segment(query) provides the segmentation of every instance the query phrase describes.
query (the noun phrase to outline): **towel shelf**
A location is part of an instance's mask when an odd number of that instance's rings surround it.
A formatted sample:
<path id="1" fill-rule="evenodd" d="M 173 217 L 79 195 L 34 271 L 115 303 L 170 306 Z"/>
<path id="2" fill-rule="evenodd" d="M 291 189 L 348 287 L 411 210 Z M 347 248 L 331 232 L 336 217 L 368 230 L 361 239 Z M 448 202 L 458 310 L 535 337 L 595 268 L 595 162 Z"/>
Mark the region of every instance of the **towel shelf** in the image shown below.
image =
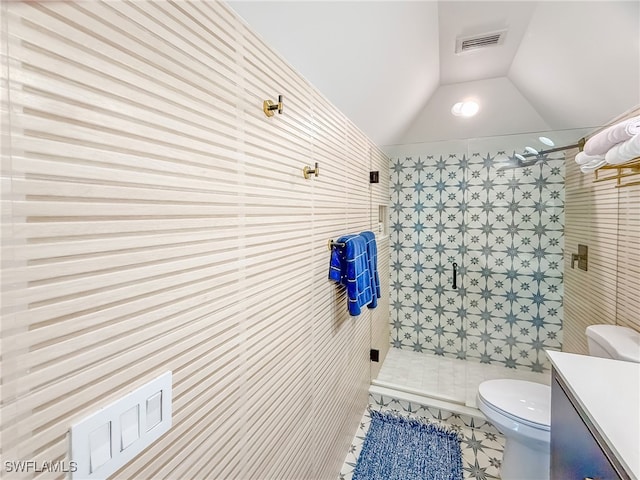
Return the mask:
<path id="1" fill-rule="evenodd" d="M 607 165 L 602 167 L 594 172 L 594 178 L 593 182 L 600 182 L 612 180 L 616 181 L 615 187 L 620 188 L 629 186 L 638 185 L 639 181 L 634 178 L 631 180 L 625 180 L 631 177 L 637 177 L 640 173 L 640 157 L 637 157 L 626 163 L 618 165 Z"/>

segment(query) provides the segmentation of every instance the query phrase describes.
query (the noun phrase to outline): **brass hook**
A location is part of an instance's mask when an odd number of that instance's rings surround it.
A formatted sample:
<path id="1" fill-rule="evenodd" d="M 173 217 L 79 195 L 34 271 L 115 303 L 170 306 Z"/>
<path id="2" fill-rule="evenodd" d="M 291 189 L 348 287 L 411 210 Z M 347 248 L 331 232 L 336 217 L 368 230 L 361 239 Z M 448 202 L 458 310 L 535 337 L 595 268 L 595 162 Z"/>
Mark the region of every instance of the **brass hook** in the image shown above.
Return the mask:
<path id="1" fill-rule="evenodd" d="M 303 174 L 305 179 L 309 179 L 312 174 L 316 177 L 320 176 L 319 175 L 319 167 L 317 162 L 316 161 L 314 169 L 310 169 L 312 168 L 306 165 L 303 169 Z"/>
<path id="2" fill-rule="evenodd" d="M 279 94 L 278 99 L 278 103 L 274 105 L 274 102 L 270 100 L 264 100 L 263 105 L 263 111 L 267 117 L 272 117 L 277 109 L 279 114 L 283 114 L 283 96 Z"/>

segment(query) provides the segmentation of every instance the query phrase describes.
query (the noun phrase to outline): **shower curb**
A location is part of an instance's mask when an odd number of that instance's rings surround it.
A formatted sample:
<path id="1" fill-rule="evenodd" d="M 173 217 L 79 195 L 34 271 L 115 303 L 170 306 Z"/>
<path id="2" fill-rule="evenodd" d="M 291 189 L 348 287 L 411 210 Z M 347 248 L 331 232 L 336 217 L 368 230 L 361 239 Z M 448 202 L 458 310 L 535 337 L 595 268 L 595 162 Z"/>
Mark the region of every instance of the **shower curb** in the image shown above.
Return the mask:
<path id="1" fill-rule="evenodd" d="M 440 423 L 444 423 L 462 428 L 467 427 L 497 435 L 501 435 L 499 431 L 487 420 L 479 409 L 453 402 L 390 388 L 379 385 L 371 385 L 369 389 L 369 403 L 374 409 L 395 410 L 413 416 L 419 416 Z"/>

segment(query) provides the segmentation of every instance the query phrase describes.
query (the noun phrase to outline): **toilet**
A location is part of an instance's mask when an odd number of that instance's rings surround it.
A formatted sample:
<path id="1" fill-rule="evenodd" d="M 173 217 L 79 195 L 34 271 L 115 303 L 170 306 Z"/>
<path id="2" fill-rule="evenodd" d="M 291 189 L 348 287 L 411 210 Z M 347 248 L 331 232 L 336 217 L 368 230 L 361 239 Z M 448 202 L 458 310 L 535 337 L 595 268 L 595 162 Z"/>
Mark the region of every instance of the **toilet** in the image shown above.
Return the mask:
<path id="1" fill-rule="evenodd" d="M 478 386 L 477 401 L 478 407 L 487 418 L 505 437 L 506 441 L 501 469 L 501 480 L 549 480 L 550 446 L 550 414 L 551 386 L 527 381 L 505 379 L 484 381 Z M 640 333 L 629 328 L 613 325 L 593 325 L 586 328 L 589 355 L 626 361 L 640 363 Z"/>

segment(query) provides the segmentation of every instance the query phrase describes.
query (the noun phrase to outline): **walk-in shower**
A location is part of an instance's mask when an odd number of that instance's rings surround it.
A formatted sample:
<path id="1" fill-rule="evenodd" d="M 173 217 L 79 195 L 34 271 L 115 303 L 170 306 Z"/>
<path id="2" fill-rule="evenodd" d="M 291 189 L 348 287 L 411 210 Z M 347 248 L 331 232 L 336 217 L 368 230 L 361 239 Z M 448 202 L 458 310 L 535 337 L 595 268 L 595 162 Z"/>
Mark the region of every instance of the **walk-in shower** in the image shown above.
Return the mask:
<path id="1" fill-rule="evenodd" d="M 487 378 L 504 377 L 531 378 L 549 371 L 545 350 L 560 350 L 562 341 L 564 199 L 564 146 L 576 145 L 587 129 L 400 146 L 389 150 L 391 161 L 390 203 L 391 297 L 391 348 L 388 364 L 394 364 L 394 373 L 385 378 L 389 365 L 384 364 L 378 382 L 396 384 L 400 388 L 427 392 L 453 401 L 470 403 L 476 384 Z M 422 367 L 423 373 L 417 374 L 418 365 Z"/>

